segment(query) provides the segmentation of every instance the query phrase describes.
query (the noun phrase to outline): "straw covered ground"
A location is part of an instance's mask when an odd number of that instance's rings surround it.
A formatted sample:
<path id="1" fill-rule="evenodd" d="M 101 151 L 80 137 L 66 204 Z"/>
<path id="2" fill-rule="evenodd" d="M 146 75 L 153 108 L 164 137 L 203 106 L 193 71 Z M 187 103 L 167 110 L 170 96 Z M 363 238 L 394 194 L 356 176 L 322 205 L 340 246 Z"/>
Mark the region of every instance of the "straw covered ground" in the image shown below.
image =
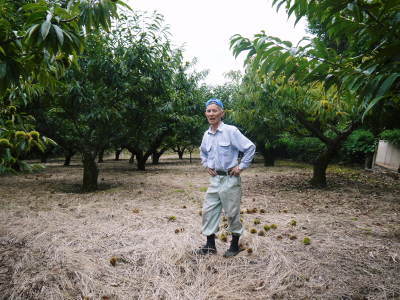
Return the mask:
<path id="1" fill-rule="evenodd" d="M 247 230 L 240 242 L 247 249 L 234 258 L 226 259 L 221 256 L 230 243 L 217 240 L 218 255 L 201 258 L 190 253 L 205 241 L 200 234 L 201 206 L 209 178 L 196 159 L 191 165 L 186 158 L 181 161 L 170 155 L 162 158 L 158 166 L 149 165 L 146 172 L 135 171 L 127 160 L 114 161 L 110 158 L 100 165 L 101 191 L 85 194 L 79 193 L 82 170 L 78 157 L 70 167 L 62 167 L 62 161 L 54 160 L 47 164 L 47 168 L 39 173 L 0 177 L 0 299 L 292 299 L 400 299 L 400 180 L 396 173 L 372 172 L 335 166 L 329 169 L 329 187 L 325 189 L 313 189 L 307 183 L 312 170 L 308 166 L 282 161 L 275 167 L 265 167 L 259 162 L 243 173 L 242 219 Z M 304 237 L 309 237 L 310 245 L 304 245 Z M 226 229 L 221 218 L 221 234 Z"/>

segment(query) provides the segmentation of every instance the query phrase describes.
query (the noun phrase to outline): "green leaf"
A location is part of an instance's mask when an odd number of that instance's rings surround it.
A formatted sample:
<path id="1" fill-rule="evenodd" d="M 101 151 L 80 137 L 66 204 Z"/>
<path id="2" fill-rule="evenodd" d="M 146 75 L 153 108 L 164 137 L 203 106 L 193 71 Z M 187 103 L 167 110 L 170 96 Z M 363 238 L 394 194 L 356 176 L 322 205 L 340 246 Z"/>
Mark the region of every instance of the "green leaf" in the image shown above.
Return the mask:
<path id="1" fill-rule="evenodd" d="M 133 11 L 133 9 L 127 4 L 120 0 L 118 0 L 117 3 L 118 5 L 128 9 L 128 10 Z"/>
<path id="2" fill-rule="evenodd" d="M 5 63 L 1 63 L 0 66 L 0 78 L 4 78 L 6 75 L 7 65 Z"/>
<path id="3" fill-rule="evenodd" d="M 27 33 L 28 33 L 27 37 L 29 40 L 35 31 L 36 33 L 37 28 L 38 30 L 39 24 L 35 24 L 33 25 L 28 29 Z"/>
<path id="4" fill-rule="evenodd" d="M 378 102 L 379 101 L 384 97 L 382 96 L 378 97 L 377 97 L 372 100 L 364 112 L 362 116 L 362 119 L 364 119 L 367 114 Z"/>
<path id="5" fill-rule="evenodd" d="M 395 74 L 391 74 L 388 78 L 387 77 L 380 87 L 376 95 L 376 97 L 378 97 L 382 96 L 388 91 L 395 81 L 396 79 L 400 77 L 400 73 L 393 73 Z"/>
<path id="6" fill-rule="evenodd" d="M 45 40 L 48 34 L 51 27 L 51 23 L 50 22 L 46 20 L 46 21 L 42 23 L 41 28 L 41 33 L 43 40 Z"/>
<path id="7" fill-rule="evenodd" d="M 58 40 L 60 45 L 63 45 L 64 41 L 64 37 L 63 30 L 58 26 L 53 24 L 52 26 L 55 32 L 56 32 L 57 38 Z"/>
<path id="8" fill-rule="evenodd" d="M 265 57 L 267 57 L 272 54 L 278 52 L 279 54 L 281 49 L 282 51 L 282 47 L 280 46 L 275 46 L 268 49 L 268 50 L 261 54 Z"/>

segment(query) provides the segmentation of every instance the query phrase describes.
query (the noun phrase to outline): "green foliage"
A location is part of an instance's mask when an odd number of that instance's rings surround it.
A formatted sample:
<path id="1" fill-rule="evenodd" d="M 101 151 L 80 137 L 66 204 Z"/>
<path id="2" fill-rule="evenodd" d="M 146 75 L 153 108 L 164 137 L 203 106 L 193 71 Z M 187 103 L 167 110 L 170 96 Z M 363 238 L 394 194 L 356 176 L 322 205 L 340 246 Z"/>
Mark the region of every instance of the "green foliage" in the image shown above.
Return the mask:
<path id="1" fill-rule="evenodd" d="M 298 21 L 303 16 L 309 18 L 311 26 L 317 36 L 310 39 L 305 39 L 295 46 L 291 43 L 268 35 L 264 32 L 257 34 L 251 39 L 236 35 L 231 38 L 231 47 L 235 56 L 247 51 L 246 63 L 248 73 L 256 73 L 261 83 L 278 105 L 278 110 L 284 118 L 293 119 L 293 126 L 289 126 L 287 131 L 298 136 L 310 135 L 317 138 L 327 147 L 313 159 L 313 176 L 311 180 L 312 186 L 326 186 L 326 167 L 337 156 L 347 137 L 374 113 L 374 119 L 378 117 L 371 109 L 383 111 L 382 104 L 397 103 L 399 98 L 398 89 L 400 74 L 398 70 L 398 55 L 393 51 L 383 51 L 390 49 L 398 49 L 398 28 L 394 32 L 394 36 L 390 31 L 372 30 L 378 23 L 386 29 L 399 22 L 397 15 L 398 4 L 388 6 L 380 2 L 374 10 L 362 1 L 349 3 L 329 1 L 279 0 L 274 2 L 278 7 L 284 5 L 289 15 L 295 13 Z M 354 11 L 363 11 L 359 15 Z"/>
<path id="2" fill-rule="evenodd" d="M 355 1 L 351 2 L 335 1 L 276 0 L 272 3 L 278 8 L 285 7 L 288 15 L 295 14 L 297 21 L 306 16 L 318 37 L 310 39 L 305 39 L 296 46 L 287 41 L 261 33 L 256 35 L 253 40 L 236 35 L 231 38 L 231 46 L 236 56 L 243 51 L 248 51 L 247 62 L 253 61 L 263 73 L 272 73 L 275 78 L 283 74 L 287 81 L 293 79 L 304 84 L 312 82 L 322 82 L 327 90 L 333 86 L 351 93 L 357 100 L 353 108 L 364 110 L 364 115 L 382 99 L 398 98 L 398 86 L 400 78 L 398 56 L 400 32 L 400 21 L 398 14 L 400 4 L 398 0 L 369 2 L 363 1 Z"/>
<path id="3" fill-rule="evenodd" d="M 375 151 L 377 141 L 372 132 L 368 130 L 362 129 L 358 129 L 353 132 L 348 138 L 344 144 L 343 148 L 344 158 L 347 161 L 356 162 L 360 163 L 364 161 L 366 155 L 371 154 Z"/>
<path id="4" fill-rule="evenodd" d="M 383 131 L 380 135 L 380 138 L 389 142 L 399 147 L 400 147 L 400 129 L 393 129 L 391 130 L 387 130 Z"/>
<path id="5" fill-rule="evenodd" d="M 34 148 L 43 152 L 46 145 L 55 144 L 52 140 L 40 135 L 34 128 L 34 120 L 31 115 L 21 112 L 33 98 L 39 98 L 46 89 L 53 91 L 60 86 L 59 77 L 76 61 L 77 57 L 83 50 L 85 35 L 100 28 L 108 31 L 111 27 L 111 19 L 117 17 L 117 5 L 127 6 L 121 1 L 103 0 L 88 1 L 84 0 L 61 1 L 44 0 L 40 1 L 20 0 L 0 0 L 0 95 L 1 123 L 0 138 L 5 137 L 13 147 L 1 148 L 0 168 L 2 173 L 11 171 L 30 170 L 30 166 L 21 159 Z M 15 106 L 19 106 L 18 113 Z"/>
<path id="6" fill-rule="evenodd" d="M 55 1 L 45 0 L 41 1 L 17 0 L 0 0 L 0 14 L 0 95 L 4 95 L 8 88 L 19 88 L 24 81 L 30 82 L 35 81 L 47 86 L 54 86 L 56 79 L 71 63 L 76 55 L 82 51 L 84 42 L 84 34 L 100 28 L 107 30 L 111 28 L 111 19 L 117 17 L 117 5 L 127 6 L 122 1 L 100 0 L 93 1 L 81 0 L 69 1 L 68 6 L 62 1 Z"/>
<path id="7" fill-rule="evenodd" d="M 37 131 L 31 130 L 34 126 L 34 119 L 29 115 L 18 113 L 18 112 L 15 106 L 6 106 L 2 109 L 0 109 L 0 174 L 7 173 L 14 173 L 17 171 L 33 171 L 33 168 L 39 168 L 28 164 L 22 160 L 25 155 L 35 148 L 43 153 L 47 145 L 55 143 L 50 139 L 40 135 Z"/>
<path id="8" fill-rule="evenodd" d="M 282 137 L 278 140 L 279 148 L 282 152 L 281 151 L 281 155 L 283 154 L 287 157 L 295 160 L 305 162 L 312 163 L 318 155 L 320 153 L 325 149 L 325 145 L 317 138 L 311 137 L 307 137 L 301 138 L 287 135 Z"/>
<path id="9" fill-rule="evenodd" d="M 118 22 L 111 32 L 95 31 L 87 35 L 85 49 L 75 64 L 67 70 L 62 78 L 56 94 L 45 93 L 39 97 L 31 97 L 28 109 L 38 119 L 38 129 L 53 137 L 65 149 L 87 153 L 84 167 L 92 176 L 93 181 L 97 181 L 97 167 L 94 160 L 98 153 L 112 147 L 126 148 L 137 156 L 138 168 L 144 169 L 144 164 L 148 157 L 160 148 L 165 147 L 169 140 L 192 148 L 200 142 L 204 124 L 202 113 L 203 108 L 199 103 L 202 99 L 203 93 L 197 85 L 203 74 L 189 71 L 191 64 L 183 61 L 182 50 L 172 48 L 167 29 L 163 24 L 163 17 L 158 14 L 149 15 L 136 13 L 120 14 Z M 90 166 L 85 163 L 91 161 Z"/>

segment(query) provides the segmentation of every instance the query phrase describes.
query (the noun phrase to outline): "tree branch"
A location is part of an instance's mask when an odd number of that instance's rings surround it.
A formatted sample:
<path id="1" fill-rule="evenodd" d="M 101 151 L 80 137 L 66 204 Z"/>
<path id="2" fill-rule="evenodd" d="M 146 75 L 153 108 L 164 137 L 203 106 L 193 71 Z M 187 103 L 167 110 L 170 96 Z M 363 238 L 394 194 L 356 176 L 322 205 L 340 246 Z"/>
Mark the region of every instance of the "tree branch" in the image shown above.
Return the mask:
<path id="1" fill-rule="evenodd" d="M 79 19 L 79 15 L 77 15 L 69 19 L 61 20 L 58 22 L 63 23 L 68 23 L 73 21 L 77 19 L 78 17 Z"/>
<path id="2" fill-rule="evenodd" d="M 298 121 L 308 130 L 323 142 L 328 145 L 332 144 L 333 140 L 330 139 L 323 134 L 322 131 L 319 126 L 316 126 L 311 122 L 307 120 L 302 112 L 296 112 L 295 115 Z"/>
<path id="3" fill-rule="evenodd" d="M 0 41 L 0 44 L 3 45 L 19 40 L 21 40 L 25 37 L 21 36 L 16 36 L 15 38 L 6 40 L 4 41 Z"/>

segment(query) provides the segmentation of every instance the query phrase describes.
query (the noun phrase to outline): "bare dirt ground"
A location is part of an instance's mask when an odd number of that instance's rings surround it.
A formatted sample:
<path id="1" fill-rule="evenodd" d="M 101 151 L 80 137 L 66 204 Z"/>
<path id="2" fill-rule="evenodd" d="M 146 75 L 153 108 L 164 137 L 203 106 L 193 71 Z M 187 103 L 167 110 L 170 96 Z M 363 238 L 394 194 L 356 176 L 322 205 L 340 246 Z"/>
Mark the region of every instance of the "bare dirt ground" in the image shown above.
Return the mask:
<path id="1" fill-rule="evenodd" d="M 281 161 L 277 166 L 267 168 L 258 162 L 243 173 L 242 217 L 247 231 L 240 241 L 247 249 L 234 258 L 226 259 L 221 256 L 230 243 L 217 240 L 218 255 L 200 258 L 190 252 L 205 242 L 200 234 L 201 206 L 209 177 L 200 167 L 197 159 L 190 165 L 187 159 L 180 161 L 173 156 L 161 157 L 161 165 L 149 166 L 146 172 L 135 171 L 126 159 L 117 162 L 110 159 L 100 165 L 101 171 L 99 178 L 102 190 L 94 193 L 82 194 L 78 192 L 82 174 L 78 156 L 69 167 L 62 167 L 62 161 L 54 160 L 47 164 L 47 168 L 39 173 L 0 177 L 0 299 L 291 299 L 400 299 L 400 180 L 397 175 L 338 167 L 329 168 L 327 189 L 313 189 L 307 183 L 312 170 L 304 165 Z M 275 224 L 277 228 L 263 231 L 263 226 Z M 308 236 L 312 242 L 307 246 L 302 242 Z M 225 224 L 221 219 L 221 234 Z M 261 224 L 253 224 L 257 218 Z M 249 233 L 254 228 L 258 233 Z"/>

